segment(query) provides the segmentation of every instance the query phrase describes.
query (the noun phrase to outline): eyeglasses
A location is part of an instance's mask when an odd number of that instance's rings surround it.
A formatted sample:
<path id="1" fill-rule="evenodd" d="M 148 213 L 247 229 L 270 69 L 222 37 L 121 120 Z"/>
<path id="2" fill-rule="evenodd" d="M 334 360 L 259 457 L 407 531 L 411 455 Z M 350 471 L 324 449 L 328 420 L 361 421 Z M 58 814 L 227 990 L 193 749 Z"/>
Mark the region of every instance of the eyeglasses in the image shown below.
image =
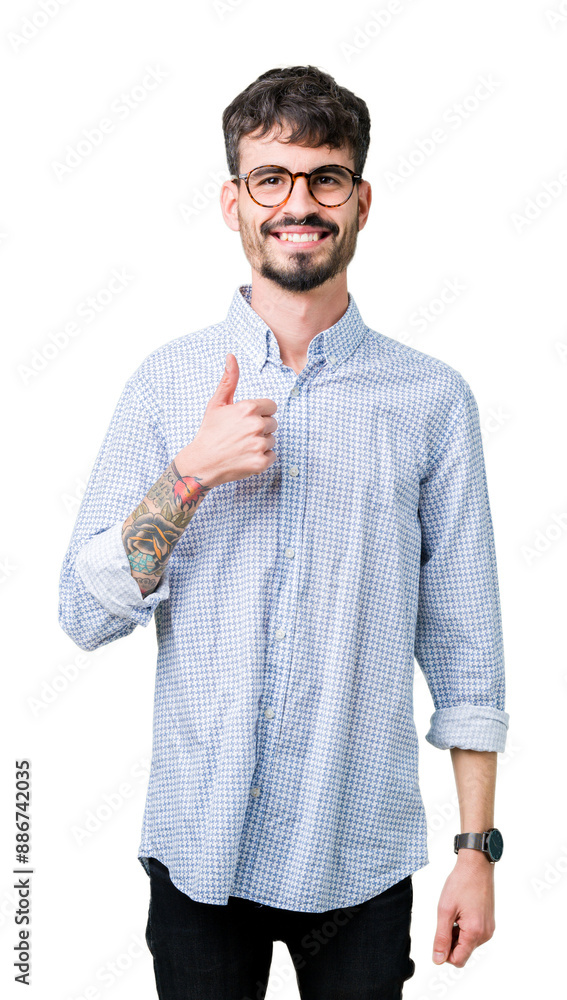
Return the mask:
<path id="1" fill-rule="evenodd" d="M 250 197 L 261 207 L 278 207 L 286 203 L 291 194 L 296 178 L 302 176 L 306 178 L 310 194 L 321 205 L 327 207 L 338 207 L 347 202 L 352 194 L 355 182 L 361 179 L 361 175 L 342 165 L 332 164 L 317 168 L 310 172 L 300 171 L 293 173 L 284 167 L 272 164 L 256 167 L 247 173 L 234 175 L 232 179 L 244 179 Z"/>

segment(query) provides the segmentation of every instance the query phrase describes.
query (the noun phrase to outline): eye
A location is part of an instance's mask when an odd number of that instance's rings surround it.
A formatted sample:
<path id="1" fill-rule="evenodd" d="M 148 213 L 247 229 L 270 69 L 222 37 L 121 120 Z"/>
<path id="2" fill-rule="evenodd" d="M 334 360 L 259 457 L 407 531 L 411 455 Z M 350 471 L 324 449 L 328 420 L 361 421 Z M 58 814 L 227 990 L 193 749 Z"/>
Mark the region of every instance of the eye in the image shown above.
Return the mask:
<path id="1" fill-rule="evenodd" d="M 277 186 L 287 180 L 287 175 L 281 173 L 276 170 L 264 169 L 255 170 L 251 176 L 251 184 L 256 188 L 264 186 Z"/>

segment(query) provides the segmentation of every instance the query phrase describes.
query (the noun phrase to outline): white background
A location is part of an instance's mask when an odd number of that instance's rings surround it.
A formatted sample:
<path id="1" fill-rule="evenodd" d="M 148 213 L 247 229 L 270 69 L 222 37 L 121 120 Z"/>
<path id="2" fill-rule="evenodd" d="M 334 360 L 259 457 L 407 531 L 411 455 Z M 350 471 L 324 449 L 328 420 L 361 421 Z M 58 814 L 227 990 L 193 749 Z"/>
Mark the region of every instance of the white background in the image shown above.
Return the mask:
<path id="1" fill-rule="evenodd" d="M 4 0 L 0 17 L 1 83 L 0 270 L 2 279 L 3 381 L 2 683 L 4 718 L 1 761 L 0 984 L 4 996 L 33 996 L 46 1000 L 155 1000 L 154 970 L 144 939 L 150 883 L 136 856 L 149 768 L 156 647 L 154 624 L 93 654 L 81 652 L 57 625 L 58 577 L 83 491 L 124 382 L 149 352 L 166 341 L 224 319 L 236 286 L 251 279 L 238 235 L 225 227 L 219 207 L 219 185 L 228 176 L 220 116 L 232 99 L 261 73 L 275 66 L 313 63 L 368 102 L 373 136 L 364 173 L 374 192 L 368 225 L 361 233 L 347 283 L 368 326 L 448 362 L 466 377 L 479 404 L 499 568 L 507 668 L 506 709 L 511 716 L 506 753 L 499 754 L 495 822 L 503 831 L 506 851 L 496 869 L 496 932 L 460 969 L 432 964 L 438 898 L 453 864 L 452 837 L 460 828 L 450 756 L 424 741 L 434 704 L 416 665 L 415 714 L 420 740 L 420 782 L 429 822 L 429 865 L 415 874 L 411 948 L 417 971 L 404 989 L 404 1000 L 469 1000 L 500 995 L 557 996 L 563 961 L 567 878 L 564 736 L 567 678 L 560 625 L 566 597 L 560 571 L 567 545 L 567 489 L 564 476 L 567 325 L 565 302 L 567 3 L 556 0 L 407 0 L 399 3 L 303 2 L 140 0 L 50 0 L 46 17 L 38 0 Z M 33 778 L 33 952 L 31 989 L 14 985 L 13 801 L 14 759 L 31 758 Z M 63 347 L 47 348 L 86 300 L 105 289 L 115 267 L 132 277 L 121 291 Z M 287 948 L 276 943 L 268 997 L 298 998 Z M 60 179 L 55 166 L 108 116 L 114 130 Z M 416 327 L 414 312 L 437 298 L 448 280 L 459 282 L 462 292 L 422 330 Z M 149 66 L 164 77 L 126 116 L 111 110 L 124 92 L 139 94 Z M 89 813 L 100 809 L 108 794 L 121 803 L 95 832 L 79 838 Z M 419 143 L 440 128 L 445 136 L 419 164 Z M 404 158 L 413 164 L 404 180 L 392 181 Z"/>

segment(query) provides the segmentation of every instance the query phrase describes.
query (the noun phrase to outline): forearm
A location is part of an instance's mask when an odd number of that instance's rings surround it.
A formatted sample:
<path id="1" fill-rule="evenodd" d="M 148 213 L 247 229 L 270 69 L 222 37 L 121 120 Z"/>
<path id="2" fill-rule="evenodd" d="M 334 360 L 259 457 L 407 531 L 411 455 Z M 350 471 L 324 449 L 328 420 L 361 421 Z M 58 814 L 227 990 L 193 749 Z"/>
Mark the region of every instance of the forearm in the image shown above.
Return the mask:
<path id="1" fill-rule="evenodd" d="M 482 832 L 494 826 L 494 807 L 497 765 L 497 752 L 478 751 L 453 747 L 450 749 L 459 803 L 461 832 Z M 458 852 L 457 859 L 467 862 L 479 863 L 488 861 L 481 852 L 473 849 L 463 849 Z"/>
<path id="2" fill-rule="evenodd" d="M 144 597 L 157 587 L 173 550 L 202 501 L 214 484 L 195 470 L 195 475 L 188 475 L 185 464 L 183 478 L 177 465 L 177 455 L 140 503 L 124 522 L 122 530 L 122 539 L 128 558 L 132 575 L 136 580 Z"/>

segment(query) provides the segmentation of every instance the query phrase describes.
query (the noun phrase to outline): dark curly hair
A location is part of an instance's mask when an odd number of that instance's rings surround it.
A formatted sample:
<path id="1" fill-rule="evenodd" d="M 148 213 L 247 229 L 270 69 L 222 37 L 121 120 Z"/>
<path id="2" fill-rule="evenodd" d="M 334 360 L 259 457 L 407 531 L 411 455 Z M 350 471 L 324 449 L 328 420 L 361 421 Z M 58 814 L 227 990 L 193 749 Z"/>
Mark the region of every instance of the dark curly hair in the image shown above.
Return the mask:
<path id="1" fill-rule="evenodd" d="M 292 131 L 286 142 L 311 147 L 326 145 L 333 148 L 345 145 L 353 157 L 355 172 L 362 174 L 370 142 L 370 116 L 366 102 L 344 87 L 340 87 L 330 75 L 317 67 L 309 65 L 275 68 L 263 73 L 234 99 L 223 111 L 222 121 L 228 168 L 232 177 L 240 173 L 239 141 L 242 136 L 258 132 L 255 138 L 262 138 L 278 127 L 276 137 L 280 137 L 285 127 L 289 125 Z"/>

